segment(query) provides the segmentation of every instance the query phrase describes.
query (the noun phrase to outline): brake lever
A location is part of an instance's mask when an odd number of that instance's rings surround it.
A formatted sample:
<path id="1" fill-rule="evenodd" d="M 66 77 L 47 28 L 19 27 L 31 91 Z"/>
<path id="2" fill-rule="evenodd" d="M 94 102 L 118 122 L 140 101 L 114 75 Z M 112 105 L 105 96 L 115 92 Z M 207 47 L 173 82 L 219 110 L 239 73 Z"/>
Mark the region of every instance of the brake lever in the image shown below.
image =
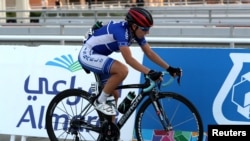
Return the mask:
<path id="1" fill-rule="evenodd" d="M 181 76 L 178 76 L 177 81 L 178 84 L 180 85 Z"/>
<path id="2" fill-rule="evenodd" d="M 159 83 L 158 81 L 158 89 L 160 90 L 162 82 L 161 80 Z"/>
<path id="3" fill-rule="evenodd" d="M 179 70 L 181 71 L 177 73 L 178 79 L 177 77 L 177 82 L 180 86 L 180 84 L 182 74 L 182 70 Z"/>

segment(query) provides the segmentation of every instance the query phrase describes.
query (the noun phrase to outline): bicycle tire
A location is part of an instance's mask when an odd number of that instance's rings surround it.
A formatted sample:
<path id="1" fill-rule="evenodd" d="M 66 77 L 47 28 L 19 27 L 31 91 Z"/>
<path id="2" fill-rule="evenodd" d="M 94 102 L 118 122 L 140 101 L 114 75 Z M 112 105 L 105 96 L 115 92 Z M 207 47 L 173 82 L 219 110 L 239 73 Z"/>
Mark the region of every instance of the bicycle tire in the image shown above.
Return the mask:
<path id="1" fill-rule="evenodd" d="M 173 128 L 169 131 L 165 131 L 157 115 L 157 111 L 154 115 L 155 108 L 153 107 L 151 99 L 147 99 L 140 107 L 136 116 L 135 125 L 135 136 L 137 137 L 137 141 L 161 140 L 168 138 L 168 140 L 181 141 L 189 141 L 186 139 L 188 135 L 188 138 L 192 137 L 198 141 L 203 141 L 203 125 L 201 117 L 198 111 L 194 105 L 190 101 L 184 97 L 176 93 L 168 92 L 161 92 L 156 99 L 160 102 L 163 109 Z"/>
<path id="2" fill-rule="evenodd" d="M 88 126 L 87 123 L 94 128 L 97 127 L 96 130 L 99 128 L 104 119 L 100 113 L 96 111 L 90 100 L 90 94 L 82 90 L 76 89 L 69 89 L 64 91 L 63 91 L 56 95 L 51 101 L 47 109 L 46 116 L 46 128 L 48 136 L 51 141 L 81 141 L 90 140 L 101 141 L 102 137 L 99 131 L 92 131 L 83 126 Z M 88 106 L 88 109 L 82 110 Z"/>

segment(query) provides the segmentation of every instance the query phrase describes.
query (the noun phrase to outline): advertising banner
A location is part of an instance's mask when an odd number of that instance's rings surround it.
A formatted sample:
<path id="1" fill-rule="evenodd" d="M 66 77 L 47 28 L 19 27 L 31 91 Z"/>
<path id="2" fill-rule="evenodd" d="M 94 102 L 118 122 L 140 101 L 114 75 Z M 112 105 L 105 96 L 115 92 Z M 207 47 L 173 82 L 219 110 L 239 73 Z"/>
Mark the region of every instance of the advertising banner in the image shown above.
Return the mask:
<path id="1" fill-rule="evenodd" d="M 88 91 L 92 82 L 96 82 L 93 74 L 87 74 L 81 67 L 78 62 L 78 53 L 81 47 L 82 46 L 41 46 L 37 47 L 15 46 L 0 46 L 0 62 L 1 66 L 0 77 L 1 94 L 0 95 L 0 112 L 2 116 L 0 123 L 0 134 L 22 135 L 27 136 L 48 137 L 45 128 L 45 116 L 48 104 L 57 93 L 63 90 L 71 88 L 78 88 Z M 128 140 L 132 140 L 132 132 L 131 127 L 134 123 L 134 113 L 120 132 L 125 132 L 128 134 L 122 134 L 121 138 Z M 139 83 L 140 79 L 140 73 L 134 70 L 129 67 L 129 71 L 131 72 L 123 83 Z M 139 47 L 138 48 L 133 49 L 133 55 L 142 63 L 143 54 L 139 51 Z M 129 90 L 123 90 L 121 93 L 121 97 L 118 102 L 119 104 L 125 97 Z M 116 53 L 111 56 L 122 62 L 125 63 L 120 54 Z M 121 116 L 119 113 L 117 117 Z"/>
<path id="2" fill-rule="evenodd" d="M 48 137 L 45 128 L 45 116 L 48 104 L 53 97 L 60 91 L 71 88 L 79 88 L 88 91 L 91 84 L 95 79 L 93 74 L 86 74 L 77 61 L 80 46 L 49 46 L 46 45 L 37 47 L 15 46 L 0 46 L 0 63 L 1 67 L 0 74 L 0 85 L 1 89 L 0 100 L 0 112 L 1 116 L 0 125 L 0 134 L 6 134 L 30 136 L 44 137 Z M 182 68 L 183 72 L 180 86 L 176 81 L 167 87 L 162 89 L 162 91 L 172 91 L 180 94 L 190 100 L 198 110 L 202 118 L 205 133 L 208 129 L 208 125 L 218 125 L 222 124 L 235 125 L 250 125 L 250 115 L 249 111 L 250 107 L 250 49 L 206 48 L 180 48 L 158 47 L 152 49 L 172 66 Z M 135 58 L 149 68 L 158 71 L 164 70 L 147 58 L 138 47 L 131 47 L 131 52 Z M 129 119 L 121 131 L 121 140 L 128 141 L 133 138 L 134 114 Z M 128 66 L 129 70 L 129 74 L 123 84 L 128 84 L 143 83 L 145 79 L 143 75 Z M 157 136 L 153 129 L 146 133 L 150 140 L 154 141 L 153 137 Z M 124 63 L 125 63 L 120 53 L 115 53 L 111 56 Z M 126 89 L 121 92 L 121 98 L 119 98 L 118 105 L 130 90 Z M 192 141 L 190 136 L 185 141 Z M 203 141 L 207 140 L 206 135 Z M 149 121 L 148 124 L 154 124 Z M 117 118 L 121 117 L 120 113 Z"/>
<path id="3" fill-rule="evenodd" d="M 250 125 L 250 86 L 250 49 L 226 49 L 222 48 L 218 49 L 214 48 L 167 48 L 153 48 L 157 53 L 173 67 L 181 67 L 183 71 L 183 75 L 181 79 L 181 85 L 179 86 L 177 82 L 170 85 L 169 87 L 162 89 L 162 91 L 174 91 L 188 98 L 196 107 L 201 115 L 203 122 L 205 132 L 209 131 L 207 128 L 210 124 L 215 125 L 225 124 L 232 125 Z M 156 70 L 163 70 L 160 68 L 146 58 L 143 59 L 143 64 Z M 151 132 L 151 140 L 155 136 L 154 129 Z M 141 78 L 142 82 L 145 79 Z M 185 139 L 188 141 L 192 139 Z"/>

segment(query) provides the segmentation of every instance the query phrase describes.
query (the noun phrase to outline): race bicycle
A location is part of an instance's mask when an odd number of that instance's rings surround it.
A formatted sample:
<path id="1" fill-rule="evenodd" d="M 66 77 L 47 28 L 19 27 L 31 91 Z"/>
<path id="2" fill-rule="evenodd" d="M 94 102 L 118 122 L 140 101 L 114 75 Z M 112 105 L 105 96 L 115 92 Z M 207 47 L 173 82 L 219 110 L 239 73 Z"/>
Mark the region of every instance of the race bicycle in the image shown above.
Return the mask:
<path id="1" fill-rule="evenodd" d="M 117 141 L 120 137 L 120 130 L 130 117 L 135 110 L 136 112 L 134 127 L 134 135 L 137 141 L 150 141 L 153 135 L 149 135 L 149 133 L 158 133 L 160 136 L 158 140 L 162 140 L 165 138 L 171 138 L 176 141 L 182 141 L 186 137 L 182 135 L 192 135 L 192 141 L 203 141 L 203 125 L 201 117 L 195 106 L 185 97 L 175 92 L 165 92 L 161 91 L 161 87 L 167 86 L 173 82 L 174 78 L 170 76 L 167 71 L 162 71 L 163 76 L 169 76 L 167 81 L 157 82 L 152 80 L 146 75 L 144 84 L 131 84 L 118 86 L 117 89 L 130 89 L 134 88 L 139 90 L 139 94 L 137 94 L 128 110 L 119 118 L 118 117 L 114 123 L 112 120 L 112 116 L 107 116 L 96 110 L 93 104 L 99 94 L 89 94 L 91 93 L 81 89 L 67 89 L 57 94 L 51 101 L 47 109 L 46 116 L 46 128 L 50 141 L 88 141 L 92 140 L 97 141 Z M 97 84 L 101 84 L 98 74 L 94 74 Z M 101 92 L 102 86 L 98 85 L 98 91 Z"/>

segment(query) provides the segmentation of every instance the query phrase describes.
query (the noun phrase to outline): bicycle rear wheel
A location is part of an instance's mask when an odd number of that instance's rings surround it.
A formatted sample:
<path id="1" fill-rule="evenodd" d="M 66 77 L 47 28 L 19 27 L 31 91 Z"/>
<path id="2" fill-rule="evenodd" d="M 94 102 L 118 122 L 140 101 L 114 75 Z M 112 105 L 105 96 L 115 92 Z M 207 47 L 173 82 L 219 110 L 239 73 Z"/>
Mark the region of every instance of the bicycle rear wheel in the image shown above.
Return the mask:
<path id="1" fill-rule="evenodd" d="M 184 97 L 176 93 L 165 92 L 163 93 L 159 93 L 156 97 L 158 101 L 159 105 L 161 105 L 162 111 L 162 117 L 159 117 L 159 110 L 155 110 L 155 109 L 150 98 L 143 103 L 140 108 L 137 114 L 135 124 L 135 134 L 137 138 L 137 141 L 151 141 L 155 140 L 182 141 L 203 141 L 203 124 L 199 113 L 193 104 L 188 100 Z M 164 119 L 162 122 L 160 118 Z"/>
<path id="2" fill-rule="evenodd" d="M 50 103 L 47 109 L 46 116 L 46 128 L 48 136 L 51 141 L 81 141 L 92 140 L 96 141 L 102 139 L 100 134 L 101 130 L 101 125 L 103 118 L 99 112 L 95 110 L 90 99 L 90 95 L 86 92 L 82 90 L 76 89 L 70 89 L 61 92 L 54 97 Z"/>

